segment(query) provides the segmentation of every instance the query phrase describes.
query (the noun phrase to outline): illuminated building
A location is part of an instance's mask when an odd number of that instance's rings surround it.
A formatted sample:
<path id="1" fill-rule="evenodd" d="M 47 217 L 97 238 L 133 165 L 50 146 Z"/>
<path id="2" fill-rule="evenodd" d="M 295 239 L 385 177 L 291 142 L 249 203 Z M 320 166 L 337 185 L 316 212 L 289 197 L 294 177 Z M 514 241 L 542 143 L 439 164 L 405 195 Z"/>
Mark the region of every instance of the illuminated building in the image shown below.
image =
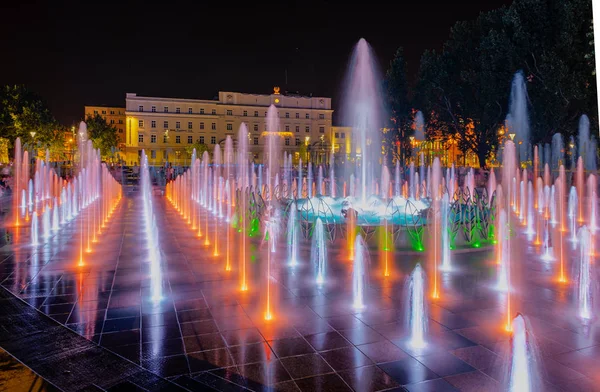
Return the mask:
<path id="1" fill-rule="evenodd" d="M 328 162 L 332 143 L 332 119 L 331 98 L 282 94 L 276 86 L 272 94 L 264 95 L 220 91 L 217 99 L 209 100 L 139 96 L 134 93 L 126 93 L 126 128 L 127 164 L 138 163 L 141 150 L 145 149 L 151 165 L 161 165 L 167 162 L 177 165 L 189 165 L 192 147 L 205 144 L 211 154 L 215 145 L 220 144 L 224 148 L 226 137 L 231 136 L 236 147 L 241 123 L 246 123 L 248 131 L 249 159 L 257 163 L 262 162 L 266 143 L 266 117 L 268 108 L 272 104 L 278 108 L 280 127 L 277 136 L 281 138 L 282 150 L 292 154 L 295 162 L 304 155 L 316 163 Z"/>

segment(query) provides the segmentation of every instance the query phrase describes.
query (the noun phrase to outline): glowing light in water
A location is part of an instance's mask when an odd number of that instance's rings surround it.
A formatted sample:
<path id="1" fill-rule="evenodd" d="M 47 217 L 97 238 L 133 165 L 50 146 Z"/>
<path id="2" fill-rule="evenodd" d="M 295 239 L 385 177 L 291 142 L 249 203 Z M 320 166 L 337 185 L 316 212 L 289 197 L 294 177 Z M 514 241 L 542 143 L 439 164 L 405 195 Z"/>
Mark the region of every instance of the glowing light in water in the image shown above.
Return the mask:
<path id="1" fill-rule="evenodd" d="M 316 281 L 319 285 L 324 283 L 326 274 L 327 262 L 327 257 L 325 243 L 325 236 L 323 224 L 322 220 L 319 218 L 317 218 L 315 225 L 312 241 L 311 253 L 312 261 L 315 266 L 316 274 Z"/>
<path id="2" fill-rule="evenodd" d="M 362 309 L 366 306 L 364 300 L 366 281 L 366 277 L 367 251 L 364 241 L 361 235 L 357 235 L 356 238 L 354 248 L 353 279 L 352 285 L 353 291 L 353 307 L 358 310 Z"/>
<path id="3" fill-rule="evenodd" d="M 407 311 L 407 322 L 410 335 L 409 340 L 409 344 L 414 348 L 424 348 L 427 344 L 425 338 L 428 325 L 428 320 L 425 299 L 425 277 L 421 265 L 417 263 L 407 283 L 407 287 L 408 291 L 406 297 L 408 298 Z"/>

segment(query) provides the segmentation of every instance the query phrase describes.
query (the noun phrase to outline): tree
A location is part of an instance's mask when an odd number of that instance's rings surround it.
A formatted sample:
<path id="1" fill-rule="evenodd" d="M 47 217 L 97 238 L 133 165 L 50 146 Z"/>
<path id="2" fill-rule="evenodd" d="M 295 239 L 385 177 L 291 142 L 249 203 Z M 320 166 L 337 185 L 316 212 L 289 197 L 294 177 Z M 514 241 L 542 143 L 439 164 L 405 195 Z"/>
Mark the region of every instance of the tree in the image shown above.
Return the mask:
<path id="1" fill-rule="evenodd" d="M 383 134 L 383 142 L 392 153 L 397 153 L 394 147 L 398 141 L 405 146 L 409 136 L 412 136 L 411 127 L 411 107 L 409 97 L 409 91 L 406 77 L 407 71 L 407 67 L 403 53 L 403 48 L 399 47 L 396 52 L 392 61 L 391 61 L 384 80 L 384 89 L 386 96 L 386 101 L 390 114 L 388 130 Z M 404 157 L 403 151 L 395 158 L 402 161 Z"/>
<path id="2" fill-rule="evenodd" d="M 100 149 L 102 157 L 107 157 L 112 156 L 114 148 L 116 147 L 118 142 L 117 129 L 107 123 L 105 119 L 98 114 L 94 116 L 88 116 L 85 121 L 87 126 L 88 136 L 92 141 L 94 148 Z"/>
<path id="3" fill-rule="evenodd" d="M 45 144 L 52 139 L 54 131 L 59 128 L 58 124 L 51 113 L 45 102 L 40 96 L 21 85 L 7 86 L 2 87 L 0 91 L 0 137 L 8 139 L 12 144 L 18 136 L 25 142 L 32 139 L 30 133 L 35 131 L 35 140 Z"/>
<path id="4" fill-rule="evenodd" d="M 194 144 L 188 145 L 184 148 L 189 158 L 191 158 L 194 148 L 196 151 L 196 157 L 202 160 L 202 156 L 205 151 L 209 151 L 209 149 L 207 145 L 203 143 L 200 143 L 198 139 Z"/>

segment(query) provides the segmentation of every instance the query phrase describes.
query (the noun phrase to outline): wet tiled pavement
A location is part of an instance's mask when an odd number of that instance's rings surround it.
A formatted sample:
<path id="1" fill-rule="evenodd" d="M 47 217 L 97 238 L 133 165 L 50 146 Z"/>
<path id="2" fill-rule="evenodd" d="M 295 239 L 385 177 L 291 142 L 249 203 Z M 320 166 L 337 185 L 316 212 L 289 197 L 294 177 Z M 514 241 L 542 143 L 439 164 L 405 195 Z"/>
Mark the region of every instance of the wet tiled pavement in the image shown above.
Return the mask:
<path id="1" fill-rule="evenodd" d="M 496 271 L 493 253 L 486 251 L 455 254 L 453 260 L 456 269 L 441 276 L 441 298 L 429 306 L 430 324 L 426 349 L 414 350 L 406 340 L 404 281 L 416 263 L 425 258 L 395 254 L 392 277 L 383 279 L 378 255 L 372 252 L 367 306 L 361 313 L 352 309 L 351 275 L 352 265 L 344 255 L 342 241 L 330 246 L 326 284 L 317 287 L 309 261 L 310 243 L 302 244 L 300 265 L 294 268 L 286 265 L 284 240 L 276 251 L 271 289 L 275 320 L 263 321 L 265 295 L 264 248 L 256 238 L 249 243 L 249 292 L 239 292 L 239 234 L 231 232 L 230 255 L 234 271 L 225 272 L 226 234 L 222 221 L 219 228 L 220 256 L 214 258 L 214 217 L 209 218 L 209 248 L 175 210 L 162 196 L 153 196 L 159 242 L 150 244 L 144 228 L 140 198 L 135 192 L 124 197 L 92 253 L 85 255 L 85 267 L 77 267 L 79 230 L 76 222 L 61 229 L 46 245 L 34 248 L 28 245 L 28 229 L 13 230 L 13 243 L 0 248 L 0 278 L 2 286 L 45 314 L 93 342 L 162 377 L 173 380 L 185 389 L 201 390 L 209 385 L 218 390 L 335 390 L 373 391 L 405 388 L 411 391 L 503 391 L 509 335 L 502 330 L 506 295 L 493 289 Z M 575 317 L 573 287 L 553 282 L 557 263 L 543 263 L 524 242 L 516 249 L 523 256 L 515 266 L 513 309 L 528 316 L 540 348 L 547 391 L 600 390 L 600 335 L 597 325 L 585 326 Z M 148 246 L 160 248 L 160 269 L 153 268 Z M 162 300 L 152 300 L 158 290 Z"/>

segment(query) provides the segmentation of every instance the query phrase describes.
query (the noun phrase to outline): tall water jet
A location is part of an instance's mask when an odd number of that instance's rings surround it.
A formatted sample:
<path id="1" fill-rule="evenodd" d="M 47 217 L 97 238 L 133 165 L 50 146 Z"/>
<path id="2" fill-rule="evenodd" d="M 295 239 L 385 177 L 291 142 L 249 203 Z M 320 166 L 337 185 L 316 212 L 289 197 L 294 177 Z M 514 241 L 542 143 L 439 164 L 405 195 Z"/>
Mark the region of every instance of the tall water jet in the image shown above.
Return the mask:
<path id="1" fill-rule="evenodd" d="M 506 119 L 509 127 L 509 132 L 515 134 L 514 140 L 519 147 L 518 156 L 519 162 L 523 162 L 528 160 L 528 151 L 530 139 L 530 134 L 528 113 L 527 104 L 528 100 L 525 79 L 522 71 L 518 71 L 513 78 L 511 86 L 509 113 Z"/>
<path id="2" fill-rule="evenodd" d="M 511 355 L 510 353 L 508 380 L 507 390 L 511 392 L 526 392 L 543 390 L 540 378 L 538 372 L 538 364 L 539 358 L 532 333 L 526 326 L 525 318 L 520 314 L 518 314 L 512 321 L 512 328 Z"/>
<path id="3" fill-rule="evenodd" d="M 312 241 L 311 254 L 312 261 L 315 267 L 316 279 L 316 283 L 320 285 L 324 283 L 326 274 L 327 264 L 327 251 L 325 245 L 325 235 L 323 223 L 321 219 L 317 218 L 314 229 Z"/>
<path id="4" fill-rule="evenodd" d="M 38 220 L 38 216 L 37 211 L 34 211 L 32 216 L 31 233 L 31 245 L 35 246 L 39 245 L 39 231 L 38 224 L 39 226 Z"/>
<path id="5" fill-rule="evenodd" d="M 441 203 L 441 248 L 442 262 L 439 270 L 446 271 L 451 270 L 450 241 L 448 224 L 449 220 L 450 208 L 449 197 L 448 193 L 444 193 Z"/>
<path id="6" fill-rule="evenodd" d="M 382 105 L 383 100 L 380 87 L 382 79 L 377 73 L 371 48 L 365 40 L 361 38 L 355 47 L 349 67 L 346 97 L 344 104 L 343 115 L 345 122 L 352 127 L 356 145 L 360 147 L 360 164 L 361 200 L 365 204 L 368 194 L 367 187 L 369 170 L 378 160 L 381 153 L 380 132 L 384 117 Z"/>
<path id="7" fill-rule="evenodd" d="M 573 185 L 570 189 L 568 201 L 568 216 L 571 236 L 571 240 L 573 243 L 577 242 L 577 230 L 578 198 L 578 194 L 576 189 Z"/>
<path id="8" fill-rule="evenodd" d="M 247 233 L 246 229 L 247 221 L 246 212 L 248 200 L 247 190 L 249 186 L 248 157 L 248 130 L 245 123 L 242 123 L 239 128 L 238 147 L 238 155 L 237 162 L 239 183 L 241 192 L 240 200 L 238 200 L 238 210 L 241 216 L 237 219 L 241 221 L 241 228 L 242 240 L 240 264 L 240 291 L 248 291 L 247 266 Z"/>
<path id="9" fill-rule="evenodd" d="M 405 297 L 408 301 L 406 308 L 407 312 L 406 320 L 409 333 L 409 343 L 411 347 L 418 349 L 426 347 L 426 337 L 428 326 L 428 320 L 425 296 L 425 277 L 424 272 L 420 264 L 417 264 L 410 276 L 406 286 L 408 291 Z"/>
<path id="10" fill-rule="evenodd" d="M 433 267 L 433 271 L 432 298 L 439 298 L 440 294 L 438 282 L 438 272 L 441 256 L 441 238 L 440 234 L 441 230 L 441 210 L 440 206 L 441 173 L 441 166 L 439 158 L 436 157 L 433 164 L 432 174 L 430 178 L 431 196 L 431 207 L 432 211 L 431 216 L 433 220 L 432 224 L 430 226 L 431 230 L 430 235 L 431 247 L 432 251 L 431 256 L 431 264 Z"/>
<path id="11" fill-rule="evenodd" d="M 592 238 L 588 229 L 586 226 L 582 226 L 579 230 L 579 242 L 580 246 L 579 265 L 577 291 L 578 308 L 579 316 L 586 321 L 592 318 L 593 300 L 593 276 L 591 265 L 591 257 L 590 246 Z"/>
<path id="12" fill-rule="evenodd" d="M 298 263 L 298 250 L 299 230 L 299 226 L 297 218 L 297 207 L 294 201 L 290 206 L 290 210 L 288 220 L 287 228 L 288 232 L 287 233 L 288 249 L 289 265 L 294 268 Z"/>
<path id="13" fill-rule="evenodd" d="M 354 248 L 353 275 L 352 281 L 353 297 L 353 305 L 354 309 L 359 310 L 363 309 L 365 306 L 365 292 L 367 275 L 366 274 L 366 265 L 368 262 L 368 255 L 365 243 L 361 235 L 357 235 L 356 238 Z"/>

